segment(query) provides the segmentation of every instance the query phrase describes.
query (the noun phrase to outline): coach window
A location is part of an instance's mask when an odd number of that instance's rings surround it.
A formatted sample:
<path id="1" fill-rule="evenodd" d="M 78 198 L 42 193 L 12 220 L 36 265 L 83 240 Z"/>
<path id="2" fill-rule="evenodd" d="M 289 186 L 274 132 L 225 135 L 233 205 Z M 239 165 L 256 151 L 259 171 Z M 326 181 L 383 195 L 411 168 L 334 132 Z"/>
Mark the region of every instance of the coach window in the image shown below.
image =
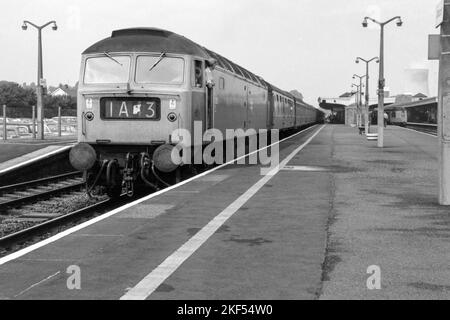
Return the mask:
<path id="1" fill-rule="evenodd" d="M 194 62 L 194 86 L 198 88 L 201 88 L 203 85 L 203 66 L 202 61 L 196 60 Z"/>
<path id="2" fill-rule="evenodd" d="M 220 77 L 219 80 L 219 89 L 224 90 L 225 88 L 225 79 L 222 77 Z"/>

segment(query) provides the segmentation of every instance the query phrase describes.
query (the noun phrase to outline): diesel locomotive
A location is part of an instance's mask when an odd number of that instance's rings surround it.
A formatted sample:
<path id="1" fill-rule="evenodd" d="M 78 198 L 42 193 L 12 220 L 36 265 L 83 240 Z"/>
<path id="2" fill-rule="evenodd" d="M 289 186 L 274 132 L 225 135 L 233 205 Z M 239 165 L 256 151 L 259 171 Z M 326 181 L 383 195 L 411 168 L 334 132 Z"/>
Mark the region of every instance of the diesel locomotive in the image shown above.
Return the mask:
<path id="1" fill-rule="evenodd" d="M 172 162 L 170 154 L 179 137 L 173 136 L 174 131 L 181 128 L 192 131 L 194 123 L 202 122 L 202 132 L 212 128 L 222 131 L 229 129 L 265 129 L 292 130 L 323 121 L 323 113 L 287 92 L 272 85 L 260 77 L 220 55 L 199 45 L 180 35 L 169 31 L 153 28 L 133 28 L 113 31 L 111 36 L 92 45 L 82 53 L 78 93 L 77 113 L 79 126 L 78 143 L 70 151 L 70 161 L 76 169 L 85 172 L 88 186 L 102 186 L 110 196 L 117 196 L 125 189 L 130 196 L 137 184 L 145 184 L 156 189 L 163 185 L 168 185 L 167 176 L 176 174 L 179 166 Z"/>

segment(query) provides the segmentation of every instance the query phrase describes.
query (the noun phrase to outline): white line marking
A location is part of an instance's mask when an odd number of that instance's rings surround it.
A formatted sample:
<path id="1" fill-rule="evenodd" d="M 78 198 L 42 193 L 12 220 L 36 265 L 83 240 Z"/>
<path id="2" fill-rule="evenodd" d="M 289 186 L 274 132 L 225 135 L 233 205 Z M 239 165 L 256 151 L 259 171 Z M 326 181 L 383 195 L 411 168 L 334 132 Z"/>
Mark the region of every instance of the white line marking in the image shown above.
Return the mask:
<path id="1" fill-rule="evenodd" d="M 35 143 L 17 142 L 0 142 L 0 145 L 4 144 L 7 145 L 29 145 L 38 146 L 45 145 L 47 146 L 65 144 L 74 144 L 78 141 L 75 139 L 73 140 L 58 141 L 54 141 L 43 143 Z"/>
<path id="2" fill-rule="evenodd" d="M 113 234 L 92 234 L 80 233 L 73 236 L 86 237 L 124 237 L 124 235 L 120 234 L 119 235 Z"/>
<path id="3" fill-rule="evenodd" d="M 25 289 L 19 293 L 14 296 L 15 297 L 17 297 L 30 290 L 34 287 L 37 286 L 42 283 L 50 279 L 59 274 L 60 274 L 60 271 L 59 271 L 52 275 L 51 275 L 44 279 L 36 283 Z"/>
<path id="4" fill-rule="evenodd" d="M 151 272 L 134 287 L 120 298 L 122 300 L 144 300 L 149 296 L 198 249 L 232 216 L 273 177 L 283 167 L 299 152 L 314 139 L 317 135 L 325 126 L 323 126 L 318 130 L 304 143 L 298 147 L 281 162 L 277 168 L 273 169 L 276 173 L 269 173 L 263 177 L 213 219 L 197 233 L 178 249 L 168 257 L 157 267 Z"/>
<path id="5" fill-rule="evenodd" d="M 412 131 L 416 133 L 423 134 L 429 136 L 431 136 L 437 138 L 437 135 L 430 134 L 428 133 L 422 132 L 412 129 L 400 126 L 396 126 L 399 127 L 402 129 Z"/>
<path id="6" fill-rule="evenodd" d="M 286 166 L 280 170 L 287 171 L 299 171 L 316 172 L 320 172 L 329 171 L 329 169 L 323 167 L 311 166 Z"/>
<path id="7" fill-rule="evenodd" d="M 32 159 L 27 160 L 23 162 L 4 169 L 2 170 L 0 170 L 0 174 L 2 174 L 4 173 L 23 166 L 28 164 L 39 160 L 47 157 L 65 150 L 70 148 L 73 146 L 69 145 L 68 145 L 52 151 L 48 153 L 44 154 Z"/>
<path id="8" fill-rule="evenodd" d="M 316 127 L 318 125 L 314 125 L 295 134 L 272 144 L 248 154 L 218 166 L 172 186 L 151 194 L 120 207 L 102 215 L 75 226 L 44 240 L 10 254 L 4 257 L 0 258 L 0 266 L 8 262 L 16 259 L 38 249 L 85 228 L 96 223 L 115 215 L 131 207 L 170 191 L 222 168 L 231 164 L 250 155 L 292 138 L 311 129 Z"/>
<path id="9" fill-rule="evenodd" d="M 200 193 L 200 191 L 198 190 L 176 190 L 173 192 L 180 193 Z"/>

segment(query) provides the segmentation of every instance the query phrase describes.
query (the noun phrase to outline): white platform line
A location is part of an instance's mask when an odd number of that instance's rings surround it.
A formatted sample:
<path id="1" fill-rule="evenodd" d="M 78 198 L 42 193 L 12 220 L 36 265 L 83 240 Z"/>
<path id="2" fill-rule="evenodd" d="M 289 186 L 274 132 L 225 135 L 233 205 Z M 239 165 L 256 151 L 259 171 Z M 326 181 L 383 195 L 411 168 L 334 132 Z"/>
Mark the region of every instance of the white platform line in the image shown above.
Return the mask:
<path id="1" fill-rule="evenodd" d="M 329 169 L 324 167 L 310 166 L 286 166 L 280 170 L 287 171 L 293 171 L 312 172 L 322 172 L 329 171 Z"/>
<path id="2" fill-rule="evenodd" d="M 269 181 L 275 176 L 279 169 L 287 165 L 290 160 L 316 137 L 316 135 L 325 127 L 323 126 L 318 130 L 304 143 L 298 147 L 281 162 L 278 168 L 273 169 L 275 173 L 269 173 L 263 177 L 232 203 L 215 217 L 197 233 L 166 259 L 135 286 L 120 298 L 122 300 L 144 300 L 149 296 L 199 248 L 232 216 Z"/>
<path id="3" fill-rule="evenodd" d="M 57 272 L 40 281 L 34 284 L 23 290 L 19 293 L 14 296 L 16 298 L 26 292 L 46 281 L 47 281 L 59 274 L 60 274 L 60 271 Z"/>
<path id="4" fill-rule="evenodd" d="M 177 188 L 183 185 L 207 175 L 213 172 L 231 164 L 250 155 L 292 138 L 304 132 L 316 127 L 318 125 L 314 125 L 295 134 L 270 145 L 233 160 L 224 164 L 220 165 L 177 184 L 146 196 L 116 209 L 68 229 L 61 232 L 51 237 L 8 255 L 0 258 L 0 266 L 8 262 L 16 259 L 67 236 L 94 224 L 117 214 L 129 208 L 153 198 Z"/>
<path id="5" fill-rule="evenodd" d="M 0 174 L 1 174 L 26 165 L 33 162 L 43 159 L 52 155 L 68 149 L 72 147 L 72 145 L 68 145 L 57 149 L 50 152 L 36 157 L 17 164 L 7 168 L 0 170 Z"/>

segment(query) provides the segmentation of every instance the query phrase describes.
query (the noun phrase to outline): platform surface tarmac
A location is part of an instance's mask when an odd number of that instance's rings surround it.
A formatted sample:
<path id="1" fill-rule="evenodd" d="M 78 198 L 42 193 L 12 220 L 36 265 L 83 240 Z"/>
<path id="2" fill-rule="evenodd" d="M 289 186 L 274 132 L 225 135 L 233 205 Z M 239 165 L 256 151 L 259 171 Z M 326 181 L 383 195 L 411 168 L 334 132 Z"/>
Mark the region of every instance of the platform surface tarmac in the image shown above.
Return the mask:
<path id="1" fill-rule="evenodd" d="M 32 139 L 18 139 L 0 140 L 0 173 L 20 164 L 46 155 L 46 154 L 62 148 L 65 146 L 74 144 L 76 140 L 74 136 L 65 136 L 59 137 L 46 138 L 46 140 Z"/>
<path id="2" fill-rule="evenodd" d="M 386 148 L 381 150 L 358 134 L 356 129 L 337 125 L 317 126 L 281 143 L 280 160 L 287 159 L 286 166 L 270 179 L 260 175 L 260 166 L 230 165 L 144 201 L 32 251 L 0 265 L 0 299 L 114 299 L 127 298 L 152 299 L 240 299 L 429 298 L 449 298 L 449 287 L 445 286 L 448 279 L 449 225 L 448 210 L 437 205 L 436 138 L 393 127 L 386 129 Z M 366 286 L 367 268 L 371 265 L 380 265 L 382 290 L 368 290 Z M 80 268 L 81 289 L 69 290 L 67 284 L 74 279 L 67 269 L 72 265 Z M 218 228 L 206 236 L 210 224 Z"/>

